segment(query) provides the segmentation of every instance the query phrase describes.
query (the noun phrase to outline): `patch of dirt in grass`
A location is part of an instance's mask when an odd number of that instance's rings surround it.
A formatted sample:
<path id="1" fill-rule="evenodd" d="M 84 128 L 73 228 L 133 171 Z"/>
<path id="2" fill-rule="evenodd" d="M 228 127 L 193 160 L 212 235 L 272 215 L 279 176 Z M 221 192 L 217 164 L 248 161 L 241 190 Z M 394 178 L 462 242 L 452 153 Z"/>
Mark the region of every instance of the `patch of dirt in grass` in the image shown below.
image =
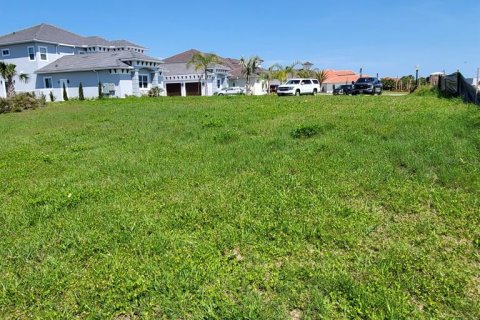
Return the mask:
<path id="1" fill-rule="evenodd" d="M 301 320 L 303 316 L 303 312 L 302 311 L 298 309 L 293 309 L 295 310 L 290 311 L 290 319 L 293 320 Z"/>
<path id="2" fill-rule="evenodd" d="M 227 256 L 229 260 L 235 260 L 239 262 L 243 261 L 244 260 L 244 256 L 241 253 L 240 248 L 236 247 L 235 248 L 229 251 L 225 252 L 225 256 Z"/>
<path id="3" fill-rule="evenodd" d="M 411 302 L 416 308 L 418 310 L 421 312 L 425 311 L 424 310 L 424 306 L 425 307 L 423 303 L 419 301 L 414 297 L 412 297 L 411 300 Z"/>
<path id="4" fill-rule="evenodd" d="M 477 298 L 480 297 L 480 276 L 476 276 L 472 278 L 469 284 L 466 289 L 466 294 L 473 300 L 479 299 Z"/>

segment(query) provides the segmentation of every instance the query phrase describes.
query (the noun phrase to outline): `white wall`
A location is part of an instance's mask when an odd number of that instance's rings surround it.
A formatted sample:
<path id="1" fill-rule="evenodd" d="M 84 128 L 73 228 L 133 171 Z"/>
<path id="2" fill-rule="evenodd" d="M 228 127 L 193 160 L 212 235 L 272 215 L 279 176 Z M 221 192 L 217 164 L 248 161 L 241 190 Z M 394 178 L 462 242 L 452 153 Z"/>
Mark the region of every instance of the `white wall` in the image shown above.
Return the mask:
<path id="1" fill-rule="evenodd" d="M 250 83 L 251 93 L 254 95 L 263 95 L 267 94 L 267 90 L 266 83 L 264 86 L 264 81 L 260 80 L 255 77 L 251 77 L 253 78 L 250 78 Z M 232 79 L 228 81 L 229 85 L 229 87 L 239 87 L 247 89 L 246 88 L 246 79 L 242 78 L 234 80 Z"/>
<path id="2" fill-rule="evenodd" d="M 118 74 L 112 74 L 107 70 L 95 72 L 93 71 L 83 72 L 61 73 L 42 75 L 44 74 L 38 75 L 37 82 L 37 89 L 34 91 L 39 94 L 42 93 L 46 95 L 48 101 L 50 90 L 54 95 L 57 101 L 63 101 L 63 88 L 60 82 L 61 78 L 68 81 L 67 88 L 67 93 L 69 98 L 78 98 L 78 90 L 80 82 L 82 83 L 85 98 L 98 98 L 98 84 L 99 80 L 102 84 L 111 83 L 115 84 L 115 92 L 114 97 L 124 98 L 127 95 L 132 95 L 132 86 L 131 75 L 130 73 Z M 44 85 L 44 77 L 51 77 L 53 88 L 47 90 Z"/>

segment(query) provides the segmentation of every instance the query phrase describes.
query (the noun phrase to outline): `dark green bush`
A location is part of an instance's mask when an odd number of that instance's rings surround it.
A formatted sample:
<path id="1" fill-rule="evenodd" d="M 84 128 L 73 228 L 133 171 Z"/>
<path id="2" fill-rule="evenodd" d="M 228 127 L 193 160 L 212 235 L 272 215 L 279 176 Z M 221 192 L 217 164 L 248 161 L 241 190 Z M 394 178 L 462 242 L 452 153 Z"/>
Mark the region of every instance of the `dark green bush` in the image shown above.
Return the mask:
<path id="1" fill-rule="evenodd" d="M 65 83 L 63 83 L 63 99 L 64 101 L 68 101 L 68 96 Z"/>
<path id="2" fill-rule="evenodd" d="M 295 139 L 307 139 L 319 134 L 323 134 L 326 132 L 335 128 L 335 125 L 331 123 L 324 123 L 326 124 L 316 125 L 305 125 L 301 126 L 294 130 L 290 133 L 291 137 Z"/>
<path id="3" fill-rule="evenodd" d="M 98 82 L 98 99 L 102 99 L 103 97 L 102 87 L 102 83 L 100 82 Z"/>
<path id="4" fill-rule="evenodd" d="M 162 92 L 164 90 L 159 87 L 153 87 L 149 90 L 148 95 L 150 97 L 160 97 L 160 96 Z"/>
<path id="5" fill-rule="evenodd" d="M 80 81 L 79 88 L 79 100 L 81 101 L 85 100 L 83 88 L 83 85 Z"/>
<path id="6" fill-rule="evenodd" d="M 301 126 L 291 132 L 291 136 L 296 139 L 301 139 L 310 138 L 318 134 L 319 132 L 319 127 L 317 126 Z"/>

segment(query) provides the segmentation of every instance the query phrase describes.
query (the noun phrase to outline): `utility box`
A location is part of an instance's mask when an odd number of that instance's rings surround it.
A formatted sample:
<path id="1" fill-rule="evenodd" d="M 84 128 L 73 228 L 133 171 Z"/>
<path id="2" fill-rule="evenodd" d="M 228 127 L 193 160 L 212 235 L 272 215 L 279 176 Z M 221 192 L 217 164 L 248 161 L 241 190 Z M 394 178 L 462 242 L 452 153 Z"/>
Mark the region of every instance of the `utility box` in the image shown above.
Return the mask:
<path id="1" fill-rule="evenodd" d="M 104 83 L 102 87 L 102 93 L 105 95 L 115 95 L 115 84 L 113 83 Z"/>

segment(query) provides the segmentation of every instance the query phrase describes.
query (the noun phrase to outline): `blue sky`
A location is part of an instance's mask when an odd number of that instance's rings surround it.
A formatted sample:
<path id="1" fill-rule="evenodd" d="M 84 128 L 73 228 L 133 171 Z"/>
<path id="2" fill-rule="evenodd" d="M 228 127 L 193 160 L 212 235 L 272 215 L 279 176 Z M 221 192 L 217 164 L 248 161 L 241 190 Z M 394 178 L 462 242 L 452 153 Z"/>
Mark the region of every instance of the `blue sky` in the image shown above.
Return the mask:
<path id="1" fill-rule="evenodd" d="M 287 1 L 283 0 L 269 1 L 252 0 L 236 1 L 158 1 L 145 0 L 137 2 L 99 0 L 59 1 L 51 0 L 46 2 L 30 1 L 3 1 L 2 6 L 2 20 L 0 24 L 0 34 L 8 33 L 44 22 L 52 24 L 82 35 L 97 35 L 109 39 L 126 39 L 149 47 L 149 55 L 163 58 L 193 48 L 229 57 L 258 55 L 265 60 L 264 66 L 274 63 L 289 64 L 295 61 L 312 61 L 317 68 L 350 69 L 357 71 L 363 66 L 364 73 L 374 74 L 379 73 L 381 77 L 413 74 L 417 64 L 422 76 L 437 71 L 455 72 L 458 68 L 468 77 L 473 77 L 480 64 L 480 0 L 443 0 L 361 1 L 355 0 L 331 1 Z"/>

